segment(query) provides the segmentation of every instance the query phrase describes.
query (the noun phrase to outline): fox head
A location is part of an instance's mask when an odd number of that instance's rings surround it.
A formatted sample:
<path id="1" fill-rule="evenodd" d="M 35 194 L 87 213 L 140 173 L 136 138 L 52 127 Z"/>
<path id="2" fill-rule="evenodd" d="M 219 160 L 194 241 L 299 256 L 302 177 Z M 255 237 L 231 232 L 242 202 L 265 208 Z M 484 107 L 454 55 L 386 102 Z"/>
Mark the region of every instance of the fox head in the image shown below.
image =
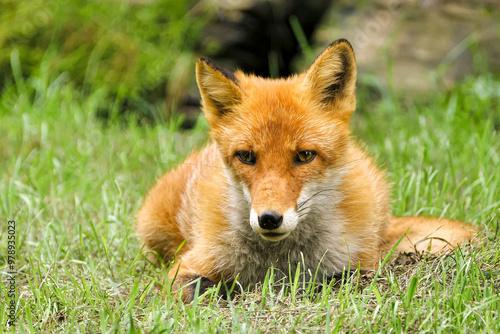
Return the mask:
<path id="1" fill-rule="evenodd" d="M 306 72 L 286 79 L 265 79 L 238 71 L 234 73 L 220 67 L 205 58 L 198 59 L 196 71 L 197 82 L 201 93 L 203 109 L 211 129 L 211 136 L 217 144 L 227 170 L 233 183 L 242 190 L 251 208 L 249 220 L 252 229 L 266 240 L 277 241 L 284 239 L 294 230 L 305 215 L 302 209 L 309 200 L 328 186 L 333 174 L 344 164 L 350 136 L 349 119 L 356 106 L 355 92 L 356 66 L 353 49 L 347 40 L 341 39 L 332 43 L 314 62 Z"/>

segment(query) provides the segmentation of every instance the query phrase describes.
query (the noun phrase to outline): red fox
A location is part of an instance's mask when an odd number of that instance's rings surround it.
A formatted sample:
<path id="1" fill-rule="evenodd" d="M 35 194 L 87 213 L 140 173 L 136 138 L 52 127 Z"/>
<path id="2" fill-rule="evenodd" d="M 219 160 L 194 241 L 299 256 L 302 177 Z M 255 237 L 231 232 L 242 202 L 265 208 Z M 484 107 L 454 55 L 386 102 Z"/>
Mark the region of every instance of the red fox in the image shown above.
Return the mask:
<path id="1" fill-rule="evenodd" d="M 348 268 L 375 269 L 380 259 L 409 230 L 396 251 L 437 251 L 471 240 L 475 233 L 474 227 L 459 221 L 418 217 L 392 217 L 389 206 L 390 188 L 384 174 L 352 138 L 349 126 L 350 118 L 356 107 L 355 89 L 357 70 L 353 48 L 347 40 L 339 39 L 327 47 L 306 72 L 284 79 L 266 79 L 224 69 L 204 58 L 197 60 L 196 77 L 202 99 L 202 107 L 211 130 L 212 143 L 190 156 L 176 169 L 164 175 L 151 190 L 137 216 L 137 231 L 148 250 L 154 250 L 165 262 L 175 261 L 168 275 L 182 289 L 180 293 L 185 302 L 192 300 L 195 290 L 192 280 L 201 279 L 202 290 L 223 280 L 237 279 L 240 284 L 247 287 L 263 280 L 271 266 L 284 273 L 301 263 L 301 267 L 330 276 Z"/>

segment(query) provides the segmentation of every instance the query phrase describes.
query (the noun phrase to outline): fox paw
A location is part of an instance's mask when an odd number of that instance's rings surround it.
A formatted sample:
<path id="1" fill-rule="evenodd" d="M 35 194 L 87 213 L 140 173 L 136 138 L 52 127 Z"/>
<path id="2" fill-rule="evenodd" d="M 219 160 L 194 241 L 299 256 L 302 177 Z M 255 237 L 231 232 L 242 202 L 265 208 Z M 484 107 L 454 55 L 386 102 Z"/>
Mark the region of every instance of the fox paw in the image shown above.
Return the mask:
<path id="1" fill-rule="evenodd" d="M 204 294 L 208 289 L 212 287 L 217 286 L 217 284 L 206 277 L 202 276 L 193 276 L 195 277 L 190 277 L 189 281 L 192 283 L 184 287 L 182 293 L 182 298 L 184 302 L 189 303 L 193 301 L 196 295 L 197 289 L 199 285 L 198 296 Z M 198 281 L 200 282 L 195 282 Z"/>

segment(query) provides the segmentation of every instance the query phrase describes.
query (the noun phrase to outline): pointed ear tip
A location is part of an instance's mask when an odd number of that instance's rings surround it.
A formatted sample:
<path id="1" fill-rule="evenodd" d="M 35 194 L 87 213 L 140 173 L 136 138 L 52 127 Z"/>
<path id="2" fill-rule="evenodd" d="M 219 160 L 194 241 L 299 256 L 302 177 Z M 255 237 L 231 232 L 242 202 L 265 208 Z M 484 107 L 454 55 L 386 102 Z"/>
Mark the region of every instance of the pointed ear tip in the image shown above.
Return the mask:
<path id="1" fill-rule="evenodd" d="M 210 59 L 203 57 L 201 57 L 197 59 L 196 66 L 196 70 L 197 76 L 201 75 L 203 76 L 213 72 L 215 65 Z"/>
<path id="2" fill-rule="evenodd" d="M 331 43 L 328 48 L 332 48 L 334 47 L 341 46 L 348 47 L 351 52 L 354 52 L 354 50 L 351 43 L 346 39 L 344 38 L 340 38 Z"/>
<path id="3" fill-rule="evenodd" d="M 197 60 L 196 64 L 198 68 L 199 67 L 205 65 L 211 66 L 214 63 L 211 60 L 205 57 L 199 57 Z"/>

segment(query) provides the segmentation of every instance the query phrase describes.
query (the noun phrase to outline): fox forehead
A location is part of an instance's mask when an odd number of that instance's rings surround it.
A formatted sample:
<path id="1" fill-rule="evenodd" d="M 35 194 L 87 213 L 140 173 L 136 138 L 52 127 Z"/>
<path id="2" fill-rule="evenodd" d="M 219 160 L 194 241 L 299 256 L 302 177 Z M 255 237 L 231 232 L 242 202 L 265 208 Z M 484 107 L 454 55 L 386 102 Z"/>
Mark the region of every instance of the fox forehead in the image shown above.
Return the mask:
<path id="1" fill-rule="evenodd" d="M 335 144 L 348 133 L 348 127 L 345 122 L 330 115 L 316 106 L 313 101 L 309 101 L 301 84 L 301 76 L 296 76 L 286 79 L 265 79 L 253 76 L 247 76 L 240 72 L 236 72 L 236 76 L 243 94 L 242 102 L 220 120 L 223 124 L 212 134 L 221 147 L 222 145 L 228 155 L 238 150 L 250 150 L 260 153 L 276 153 L 295 152 L 303 150 L 318 150 L 328 156 L 327 152 L 335 148 Z"/>

